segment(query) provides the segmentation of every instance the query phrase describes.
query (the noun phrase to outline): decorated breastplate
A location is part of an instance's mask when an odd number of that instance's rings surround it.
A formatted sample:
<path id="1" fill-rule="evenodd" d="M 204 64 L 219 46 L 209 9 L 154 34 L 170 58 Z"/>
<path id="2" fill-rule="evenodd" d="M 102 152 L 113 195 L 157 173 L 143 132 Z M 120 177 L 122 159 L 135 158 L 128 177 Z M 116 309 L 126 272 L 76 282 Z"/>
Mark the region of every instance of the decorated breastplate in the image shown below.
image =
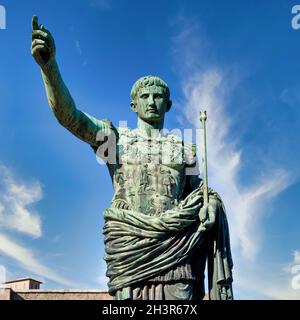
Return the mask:
<path id="1" fill-rule="evenodd" d="M 141 136 L 137 130 L 123 129 L 119 131 L 118 152 L 118 164 L 113 176 L 113 182 L 115 190 L 115 194 L 112 203 L 113 207 L 128 209 L 137 211 L 152 215 L 157 215 L 175 206 L 180 200 L 184 190 L 185 184 L 185 173 L 186 167 L 195 161 L 195 154 L 192 154 L 192 149 L 188 152 L 182 141 L 178 136 L 172 135 L 164 136 L 160 135 L 154 139 Z"/>

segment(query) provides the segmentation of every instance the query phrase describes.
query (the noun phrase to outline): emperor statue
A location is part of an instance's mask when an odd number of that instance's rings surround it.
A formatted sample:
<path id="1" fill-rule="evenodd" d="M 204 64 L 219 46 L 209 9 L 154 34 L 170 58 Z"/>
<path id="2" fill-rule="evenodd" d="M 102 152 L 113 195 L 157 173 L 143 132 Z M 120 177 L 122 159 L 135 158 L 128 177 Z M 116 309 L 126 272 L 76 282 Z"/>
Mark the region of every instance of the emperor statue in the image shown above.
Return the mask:
<path id="1" fill-rule="evenodd" d="M 208 283 L 207 287 L 209 299 L 216 300 L 233 300 L 232 287 L 232 264 L 228 225 L 222 200 L 216 192 L 209 188 L 208 205 L 203 202 L 203 184 L 199 176 L 195 145 L 184 141 L 177 135 L 163 133 L 165 115 L 171 108 L 170 92 L 166 83 L 157 76 L 145 76 L 137 80 L 131 90 L 131 110 L 137 114 L 137 129 L 116 128 L 110 121 L 97 119 L 77 108 L 61 76 L 56 60 L 56 52 L 54 40 L 50 32 L 42 25 L 38 25 L 38 18 L 34 16 L 32 22 L 32 33 L 31 52 L 41 70 L 50 106 L 59 123 L 80 139 L 89 144 L 97 155 L 103 158 L 109 171 L 115 192 L 109 208 L 104 212 L 105 260 L 107 264 L 107 272 L 109 293 L 117 299 L 166 300 L 201 300 L 205 294 L 205 269 L 207 265 Z"/>

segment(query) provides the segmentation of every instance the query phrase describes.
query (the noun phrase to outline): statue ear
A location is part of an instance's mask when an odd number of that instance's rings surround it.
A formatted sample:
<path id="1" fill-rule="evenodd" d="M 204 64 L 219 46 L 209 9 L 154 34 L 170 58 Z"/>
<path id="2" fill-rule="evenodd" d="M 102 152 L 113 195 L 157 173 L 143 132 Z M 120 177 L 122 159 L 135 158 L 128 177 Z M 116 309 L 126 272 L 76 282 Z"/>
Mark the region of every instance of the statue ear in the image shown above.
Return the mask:
<path id="1" fill-rule="evenodd" d="M 130 105 L 131 108 L 133 112 L 137 112 L 137 108 L 135 103 L 132 101 Z"/>
<path id="2" fill-rule="evenodd" d="M 167 107 L 166 111 L 167 113 L 170 109 L 172 105 L 172 101 L 170 99 L 167 103 Z"/>

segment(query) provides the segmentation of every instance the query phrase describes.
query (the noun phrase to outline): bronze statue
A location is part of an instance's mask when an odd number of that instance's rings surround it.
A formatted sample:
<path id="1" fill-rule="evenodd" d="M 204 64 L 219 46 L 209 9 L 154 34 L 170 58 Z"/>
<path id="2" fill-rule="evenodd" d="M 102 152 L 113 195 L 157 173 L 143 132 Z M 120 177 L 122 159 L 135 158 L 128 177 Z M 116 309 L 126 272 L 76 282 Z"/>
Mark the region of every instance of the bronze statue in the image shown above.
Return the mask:
<path id="1" fill-rule="evenodd" d="M 210 189 L 208 193 L 208 203 L 204 203 L 203 185 L 198 173 L 196 151 L 195 146 L 182 140 L 176 135 L 163 133 L 165 114 L 171 109 L 170 90 L 162 79 L 152 76 L 146 76 L 137 80 L 131 91 L 131 110 L 137 114 L 137 129 L 117 128 L 109 121 L 97 119 L 78 109 L 62 79 L 56 60 L 55 43 L 49 31 L 39 23 L 35 15 L 32 22 L 32 54 L 41 69 L 50 106 L 58 121 L 74 135 L 90 145 L 96 153 L 105 160 L 115 188 L 115 193 L 110 206 L 104 213 L 105 224 L 104 228 L 108 283 L 109 291 L 116 299 L 150 299 L 161 300 L 176 299 L 185 300 L 204 298 L 204 271 L 207 262 L 208 270 L 208 287 L 210 299 L 232 299 L 232 263 L 226 214 L 221 200 L 217 193 Z M 107 158 L 103 150 L 110 152 L 114 157 Z M 186 169 L 195 169 L 191 175 Z"/>

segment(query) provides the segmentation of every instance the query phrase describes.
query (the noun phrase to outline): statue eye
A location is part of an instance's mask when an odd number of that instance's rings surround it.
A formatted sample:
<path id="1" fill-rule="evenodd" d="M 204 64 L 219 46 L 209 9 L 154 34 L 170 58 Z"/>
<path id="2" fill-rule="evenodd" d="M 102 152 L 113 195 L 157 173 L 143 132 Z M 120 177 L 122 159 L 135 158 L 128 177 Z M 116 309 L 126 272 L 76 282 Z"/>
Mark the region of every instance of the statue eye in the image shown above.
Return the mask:
<path id="1" fill-rule="evenodd" d="M 140 97 L 143 99 L 147 99 L 149 96 L 149 94 L 142 94 Z"/>

